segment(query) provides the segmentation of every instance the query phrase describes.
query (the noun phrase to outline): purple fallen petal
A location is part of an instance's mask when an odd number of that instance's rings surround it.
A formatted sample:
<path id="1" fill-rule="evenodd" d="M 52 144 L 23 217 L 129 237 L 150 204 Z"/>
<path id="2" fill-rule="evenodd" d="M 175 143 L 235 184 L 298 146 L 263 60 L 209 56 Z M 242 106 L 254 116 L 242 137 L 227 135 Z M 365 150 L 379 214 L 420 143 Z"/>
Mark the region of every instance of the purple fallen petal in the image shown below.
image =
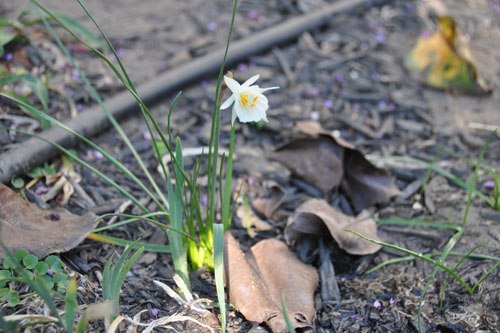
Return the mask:
<path id="1" fill-rule="evenodd" d="M 40 186 L 36 188 L 35 193 L 35 194 L 40 195 L 44 194 L 48 192 L 48 189 L 47 188 L 43 186 Z"/>
<path id="2" fill-rule="evenodd" d="M 325 100 L 323 103 L 323 106 L 329 109 L 333 107 L 334 103 L 333 105 L 333 101 L 329 100 Z"/>
<path id="3" fill-rule="evenodd" d="M 375 37 L 377 40 L 378 41 L 382 43 L 384 43 L 386 40 L 386 38 L 384 34 L 379 32 L 377 33 L 376 33 Z"/>
<path id="4" fill-rule="evenodd" d="M 217 23 L 215 22 L 211 22 L 206 25 L 206 29 L 209 31 L 215 31 L 217 28 Z"/>
<path id="5" fill-rule="evenodd" d="M 317 96 L 319 93 L 319 89 L 317 88 L 313 88 L 306 90 L 305 95 L 305 97 L 308 97 L 309 98 Z"/>
<path id="6" fill-rule="evenodd" d="M 98 151 L 94 151 L 94 154 L 95 158 L 100 159 L 102 159 L 104 157 L 102 153 Z"/>
<path id="7" fill-rule="evenodd" d="M 246 64 L 242 63 L 243 64 L 239 64 L 237 67 L 237 71 L 242 72 L 246 72 L 249 68 L 250 67 Z"/>
<path id="8" fill-rule="evenodd" d="M 255 10 L 250 10 L 248 13 L 248 18 L 249 18 L 256 21 L 260 19 L 261 16 L 259 12 Z"/>
<path id="9" fill-rule="evenodd" d="M 485 189 L 493 189 L 495 186 L 495 182 L 493 181 L 487 181 L 483 183 L 482 186 Z"/>

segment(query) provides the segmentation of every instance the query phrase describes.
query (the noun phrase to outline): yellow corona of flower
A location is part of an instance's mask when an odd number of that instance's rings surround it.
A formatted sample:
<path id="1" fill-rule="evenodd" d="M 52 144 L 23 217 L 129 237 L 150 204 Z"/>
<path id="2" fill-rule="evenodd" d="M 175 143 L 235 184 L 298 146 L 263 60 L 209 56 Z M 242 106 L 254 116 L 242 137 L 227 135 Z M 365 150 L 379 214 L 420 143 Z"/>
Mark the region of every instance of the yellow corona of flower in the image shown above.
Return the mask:
<path id="1" fill-rule="evenodd" d="M 257 85 L 251 85 L 259 79 L 259 75 L 255 75 L 247 80 L 241 85 L 235 80 L 227 76 L 224 76 L 224 81 L 233 94 L 221 105 L 221 109 L 225 109 L 233 105 L 232 116 L 232 124 L 234 124 L 236 117 L 242 122 L 256 122 L 262 120 L 267 121 L 266 114 L 268 107 L 268 101 L 263 93 L 268 90 L 280 88 L 279 87 L 261 88 Z"/>

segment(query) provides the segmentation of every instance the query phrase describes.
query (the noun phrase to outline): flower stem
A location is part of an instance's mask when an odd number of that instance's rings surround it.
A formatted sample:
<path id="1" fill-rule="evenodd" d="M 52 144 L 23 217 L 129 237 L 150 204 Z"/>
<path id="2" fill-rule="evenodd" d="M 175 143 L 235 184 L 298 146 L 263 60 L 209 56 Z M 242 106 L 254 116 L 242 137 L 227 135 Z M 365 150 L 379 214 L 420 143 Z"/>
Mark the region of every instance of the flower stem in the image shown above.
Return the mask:
<path id="1" fill-rule="evenodd" d="M 226 170 L 225 179 L 225 184 L 223 201 L 222 206 L 222 220 L 224 224 L 224 228 L 227 232 L 230 224 L 230 215 L 229 213 L 231 194 L 232 175 L 233 169 L 233 156 L 235 136 L 235 125 L 233 124 L 231 128 L 231 132 L 229 152 Z"/>

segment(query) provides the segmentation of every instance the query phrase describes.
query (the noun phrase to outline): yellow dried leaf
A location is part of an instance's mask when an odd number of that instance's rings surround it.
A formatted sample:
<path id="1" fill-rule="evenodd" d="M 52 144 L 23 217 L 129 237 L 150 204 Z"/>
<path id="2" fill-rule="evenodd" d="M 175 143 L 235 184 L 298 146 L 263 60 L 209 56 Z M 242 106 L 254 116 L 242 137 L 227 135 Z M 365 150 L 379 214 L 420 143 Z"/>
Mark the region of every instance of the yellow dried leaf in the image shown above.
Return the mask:
<path id="1" fill-rule="evenodd" d="M 481 80 L 473 64 L 461 55 L 457 50 L 457 45 L 456 40 L 457 34 L 456 25 L 452 17 L 447 16 L 438 18 L 438 22 L 440 31 L 436 32 L 431 35 L 423 35 L 418 39 L 416 44 L 406 57 L 404 62 L 405 66 L 410 72 L 414 76 L 428 85 L 435 88 L 442 89 L 460 91 L 469 93 L 478 92 L 483 92 L 488 89 L 480 84 Z"/>

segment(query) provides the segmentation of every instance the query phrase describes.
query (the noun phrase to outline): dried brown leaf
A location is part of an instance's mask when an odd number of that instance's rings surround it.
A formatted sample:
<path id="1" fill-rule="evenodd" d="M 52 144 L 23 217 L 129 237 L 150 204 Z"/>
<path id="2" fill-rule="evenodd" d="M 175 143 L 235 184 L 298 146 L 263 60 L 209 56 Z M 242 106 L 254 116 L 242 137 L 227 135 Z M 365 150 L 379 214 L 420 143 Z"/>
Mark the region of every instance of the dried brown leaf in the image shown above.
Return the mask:
<path id="1" fill-rule="evenodd" d="M 319 122 L 314 120 L 304 120 L 300 121 L 295 122 L 295 128 L 301 133 L 306 134 L 306 135 L 315 137 L 320 134 L 326 134 L 326 131 L 324 130 Z"/>
<path id="2" fill-rule="evenodd" d="M 249 224 L 259 230 L 264 231 L 271 230 L 272 226 L 268 223 L 256 215 L 250 207 L 247 212 L 245 205 L 241 205 L 236 209 L 236 214 L 240 221 L 240 227 L 244 229 L 248 227 L 248 223 Z"/>
<path id="3" fill-rule="evenodd" d="M 301 125 L 300 131 L 304 131 L 304 125 L 309 133 L 316 137 L 310 137 L 297 139 L 283 146 L 271 155 L 271 159 L 275 160 L 283 164 L 296 175 L 326 194 L 334 188 L 341 184 L 344 191 L 351 200 L 356 210 L 361 210 L 375 203 L 383 202 L 400 193 L 391 176 L 386 170 L 378 168 L 368 161 L 361 152 L 355 149 L 351 144 L 340 138 L 334 137 L 314 125 L 308 123 Z"/>
<path id="4" fill-rule="evenodd" d="M 387 170 L 376 167 L 365 158 L 361 152 L 353 149 L 346 149 L 344 155 L 344 178 L 342 184 L 342 188 L 351 201 L 356 210 L 361 210 L 370 206 L 375 203 L 383 202 L 388 200 L 392 197 L 401 193 L 394 183 L 393 179 Z"/>
<path id="5" fill-rule="evenodd" d="M 376 252 L 382 247 L 362 239 L 352 233 L 344 231 L 348 229 L 355 231 L 373 239 L 379 240 L 375 221 L 369 216 L 368 212 L 362 211 L 357 217 L 350 217 L 336 210 L 328 204 L 325 200 L 317 199 L 310 199 L 298 207 L 295 214 L 289 220 L 285 229 L 285 238 L 288 243 L 292 243 L 302 234 L 309 234 L 324 235 L 328 230 L 332 236 L 340 247 L 350 254 L 361 255 L 371 254 Z"/>
<path id="6" fill-rule="evenodd" d="M 75 215 L 63 209 L 44 210 L 24 200 L 6 186 L 0 183 L 0 220 L 1 224 L 0 237 L 2 241 L 10 250 L 25 249 L 39 257 L 43 257 L 51 253 L 64 252 L 76 246 L 94 229 L 95 223 L 95 215 L 92 213 L 88 213 L 82 216 Z M 0 250 L 0 258 L 4 255 L 3 250 Z"/>
<path id="7" fill-rule="evenodd" d="M 281 306 L 281 295 L 284 291 L 287 309 L 294 327 L 312 327 L 316 313 L 314 306 L 314 291 L 318 283 L 318 276 L 315 269 L 299 261 L 283 242 L 273 239 L 263 240 L 254 245 L 245 255 L 241 250 L 238 242 L 230 233 L 226 233 L 225 241 L 226 249 L 226 280 L 228 284 L 230 301 L 244 316 L 247 320 L 266 323 L 273 332 L 288 332 L 287 327 L 283 314 L 283 310 Z"/>
<path id="8" fill-rule="evenodd" d="M 280 205 L 282 204 L 286 196 L 285 190 L 278 184 L 274 183 L 270 188 L 268 197 L 261 199 L 257 199 L 252 202 L 252 205 L 256 211 L 264 216 L 269 219 Z"/>
<path id="9" fill-rule="evenodd" d="M 270 158 L 283 164 L 290 169 L 293 173 L 306 181 L 325 193 L 327 193 L 340 184 L 343 176 L 342 157 L 344 149 L 336 143 L 332 137 L 324 135 L 314 138 L 307 138 L 297 139 L 283 146 L 271 155 Z"/>

